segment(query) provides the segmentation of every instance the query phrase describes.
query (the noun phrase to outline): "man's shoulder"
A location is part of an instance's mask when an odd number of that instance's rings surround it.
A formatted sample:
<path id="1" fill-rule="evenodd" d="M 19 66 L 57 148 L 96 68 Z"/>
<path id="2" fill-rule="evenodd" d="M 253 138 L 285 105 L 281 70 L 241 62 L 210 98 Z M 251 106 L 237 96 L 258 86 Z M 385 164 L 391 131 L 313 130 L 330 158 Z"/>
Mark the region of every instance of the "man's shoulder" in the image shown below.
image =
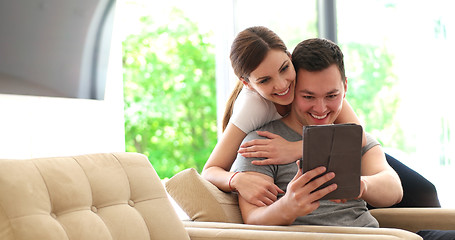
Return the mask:
<path id="1" fill-rule="evenodd" d="M 277 119 L 270 122 L 257 129 L 257 130 L 262 131 L 276 131 L 275 129 L 279 128 L 286 127 L 286 126 L 281 119 Z"/>
<path id="2" fill-rule="evenodd" d="M 281 128 L 286 127 L 286 126 L 282 121 L 281 119 L 277 119 L 267 123 L 264 125 L 248 133 L 247 136 L 250 135 L 257 136 L 259 135 L 255 132 L 258 131 L 266 131 L 277 134 Z"/>

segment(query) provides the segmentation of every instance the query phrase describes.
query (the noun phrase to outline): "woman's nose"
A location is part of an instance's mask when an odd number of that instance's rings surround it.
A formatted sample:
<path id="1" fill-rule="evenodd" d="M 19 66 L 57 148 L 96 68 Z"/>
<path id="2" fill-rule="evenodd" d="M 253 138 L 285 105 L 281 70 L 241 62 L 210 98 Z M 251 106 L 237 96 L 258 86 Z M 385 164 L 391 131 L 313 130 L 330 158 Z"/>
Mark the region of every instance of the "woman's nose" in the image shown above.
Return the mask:
<path id="1" fill-rule="evenodd" d="M 281 77 L 277 79 L 275 87 L 278 90 L 284 90 L 284 88 L 286 88 L 288 84 L 288 81 L 285 79 L 287 78 Z"/>

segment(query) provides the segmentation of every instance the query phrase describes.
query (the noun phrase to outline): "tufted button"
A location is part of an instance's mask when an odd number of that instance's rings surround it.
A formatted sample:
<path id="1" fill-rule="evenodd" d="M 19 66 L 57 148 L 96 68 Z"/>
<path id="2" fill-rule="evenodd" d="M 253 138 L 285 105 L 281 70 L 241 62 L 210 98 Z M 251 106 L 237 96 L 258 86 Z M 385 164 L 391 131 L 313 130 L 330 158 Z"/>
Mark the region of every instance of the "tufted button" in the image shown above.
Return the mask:
<path id="1" fill-rule="evenodd" d="M 51 217 L 55 219 L 57 218 L 56 214 L 54 213 L 50 213 Z"/>
<path id="2" fill-rule="evenodd" d="M 128 200 L 128 204 L 132 207 L 134 207 L 135 203 L 131 200 Z"/>
<path id="3" fill-rule="evenodd" d="M 97 213 L 97 208 L 95 206 L 91 206 L 91 211 L 95 213 Z"/>

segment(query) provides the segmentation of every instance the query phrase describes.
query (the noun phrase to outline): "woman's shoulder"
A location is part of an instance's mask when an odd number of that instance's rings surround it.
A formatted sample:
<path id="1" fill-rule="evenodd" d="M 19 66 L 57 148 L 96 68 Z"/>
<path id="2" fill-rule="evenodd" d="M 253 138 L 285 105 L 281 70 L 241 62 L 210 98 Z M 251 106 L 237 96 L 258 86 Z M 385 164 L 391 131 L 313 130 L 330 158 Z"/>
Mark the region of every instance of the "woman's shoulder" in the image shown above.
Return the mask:
<path id="1" fill-rule="evenodd" d="M 277 112 L 275 106 L 271 101 L 267 100 L 260 95 L 254 91 L 244 88 L 239 95 L 234 105 L 233 114 L 231 121 L 244 132 L 247 133 L 271 121 L 281 117 Z"/>
<path id="2" fill-rule="evenodd" d="M 240 93 L 238 99 L 244 98 L 249 99 L 254 99 L 257 101 L 265 103 L 270 103 L 272 102 L 268 100 L 263 97 L 255 91 L 251 90 L 246 87 L 244 87 Z"/>

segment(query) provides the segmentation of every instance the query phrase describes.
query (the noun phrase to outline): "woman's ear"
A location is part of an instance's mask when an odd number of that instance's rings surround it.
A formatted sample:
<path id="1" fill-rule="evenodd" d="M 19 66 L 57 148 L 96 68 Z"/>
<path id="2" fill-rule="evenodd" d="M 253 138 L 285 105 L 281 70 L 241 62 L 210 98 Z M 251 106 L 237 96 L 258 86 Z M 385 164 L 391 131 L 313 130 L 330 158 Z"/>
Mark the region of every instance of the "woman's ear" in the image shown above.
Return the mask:
<path id="1" fill-rule="evenodd" d="M 244 85 L 245 86 L 249 89 L 254 91 L 254 89 L 247 80 L 245 80 L 242 76 L 240 79 Z"/>

